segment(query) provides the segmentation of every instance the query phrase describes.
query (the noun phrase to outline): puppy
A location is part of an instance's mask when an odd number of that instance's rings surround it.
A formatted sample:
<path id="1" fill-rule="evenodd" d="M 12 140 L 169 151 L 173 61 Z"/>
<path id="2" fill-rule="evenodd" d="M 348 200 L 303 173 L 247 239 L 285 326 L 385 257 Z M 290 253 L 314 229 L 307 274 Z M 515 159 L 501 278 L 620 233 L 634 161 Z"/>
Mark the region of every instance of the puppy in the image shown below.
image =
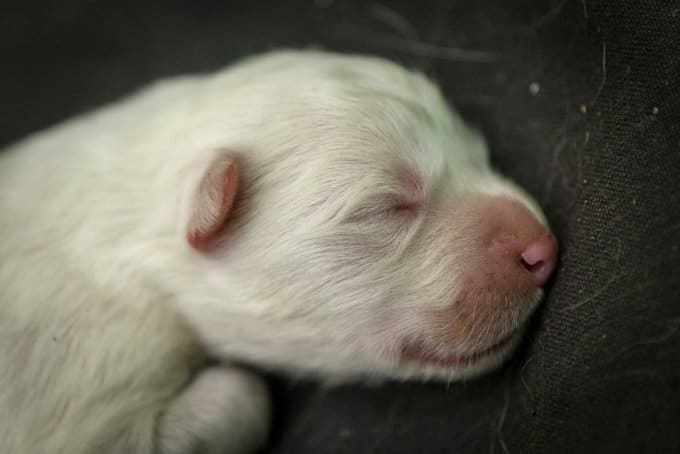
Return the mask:
<path id="1" fill-rule="evenodd" d="M 268 432 L 269 400 L 263 381 L 239 363 L 337 381 L 371 378 L 456 380 L 476 376 L 497 367 L 514 349 L 556 263 L 557 245 L 538 206 L 525 192 L 490 169 L 485 142 L 450 109 L 437 88 L 422 76 L 377 58 L 290 51 L 256 57 L 213 75 L 184 77 L 161 82 L 131 98 L 34 135 L 2 152 L 0 161 L 0 453 L 134 453 L 250 452 L 262 447 Z"/>

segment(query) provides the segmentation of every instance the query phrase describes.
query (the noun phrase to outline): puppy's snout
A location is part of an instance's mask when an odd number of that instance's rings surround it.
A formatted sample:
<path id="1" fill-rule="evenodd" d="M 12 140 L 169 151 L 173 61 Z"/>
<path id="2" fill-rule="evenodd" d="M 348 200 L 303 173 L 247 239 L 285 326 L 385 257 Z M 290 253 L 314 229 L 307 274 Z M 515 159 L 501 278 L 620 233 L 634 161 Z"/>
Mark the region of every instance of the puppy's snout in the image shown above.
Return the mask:
<path id="1" fill-rule="evenodd" d="M 557 242 L 553 234 L 521 203 L 505 198 L 494 198 L 486 201 L 484 208 L 483 223 L 485 227 L 483 233 L 484 243 L 488 245 L 487 253 L 487 272 L 489 276 L 495 276 L 509 284 L 514 283 L 520 287 L 543 287 L 554 271 L 556 265 L 558 249 Z"/>
<path id="2" fill-rule="evenodd" d="M 557 243 L 555 237 L 549 231 L 536 239 L 528 245 L 521 254 L 520 263 L 529 274 L 534 283 L 538 287 L 542 287 L 547 281 L 555 269 L 557 254 Z"/>

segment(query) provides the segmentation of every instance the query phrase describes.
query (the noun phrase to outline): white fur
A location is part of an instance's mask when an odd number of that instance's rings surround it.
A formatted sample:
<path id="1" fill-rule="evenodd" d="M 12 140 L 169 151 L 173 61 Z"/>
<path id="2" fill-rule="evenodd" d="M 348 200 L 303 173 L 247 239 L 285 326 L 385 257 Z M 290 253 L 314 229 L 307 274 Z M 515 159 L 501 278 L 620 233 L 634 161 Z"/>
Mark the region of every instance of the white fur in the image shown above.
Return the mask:
<path id="1" fill-rule="evenodd" d="M 465 220 L 450 221 L 447 207 L 481 194 L 506 195 L 522 202 L 544 223 L 540 210 L 524 193 L 489 169 L 485 143 L 448 108 L 437 88 L 421 76 L 383 60 L 309 52 L 279 52 L 251 59 L 217 74 L 165 80 L 128 99 L 34 135 L 3 152 L 0 161 L 0 453 L 152 452 L 182 453 L 183 446 L 200 446 L 208 452 L 251 450 L 264 443 L 268 411 L 263 389 L 253 378 L 249 386 L 227 362 L 235 360 L 294 373 L 308 373 L 334 381 L 365 377 L 457 379 L 472 376 L 496 366 L 513 348 L 519 335 L 497 356 L 468 369 L 400 362 L 399 353 L 405 339 L 430 339 L 432 348 L 468 353 L 520 326 L 536 305 L 540 291 L 520 301 L 513 310 L 484 314 L 489 323 L 475 325 L 460 340 L 438 335 L 422 313 L 446 308 L 461 290 L 470 254 Z M 193 249 L 185 241 L 201 178 L 217 153 L 228 148 L 242 157 L 242 193 L 217 249 L 207 253 Z M 391 194 L 426 198 L 427 213 L 409 223 L 385 213 Z M 423 191 L 408 195 L 392 176 L 392 166 L 407 164 L 423 175 Z M 203 357 L 219 358 L 225 365 L 204 371 Z"/>

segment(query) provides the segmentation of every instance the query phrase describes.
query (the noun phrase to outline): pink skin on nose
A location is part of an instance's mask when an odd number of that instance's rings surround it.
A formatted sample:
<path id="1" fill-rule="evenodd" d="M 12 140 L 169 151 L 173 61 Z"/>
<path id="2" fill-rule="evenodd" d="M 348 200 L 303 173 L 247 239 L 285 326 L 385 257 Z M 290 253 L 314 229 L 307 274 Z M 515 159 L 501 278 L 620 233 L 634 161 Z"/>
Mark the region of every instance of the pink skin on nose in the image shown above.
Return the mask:
<path id="1" fill-rule="evenodd" d="M 482 274 L 493 280 L 500 279 L 508 288 L 523 289 L 543 287 L 555 269 L 558 247 L 554 236 L 523 204 L 505 197 L 490 197 L 477 200 L 477 216 L 479 224 L 483 250 L 482 257 L 487 256 L 480 265 Z M 494 283 L 486 282 L 490 286 Z"/>
<path id="2" fill-rule="evenodd" d="M 546 233 L 527 246 L 521 256 L 521 263 L 530 274 L 536 287 L 541 287 L 546 283 L 550 276 L 554 271 L 557 253 L 557 243 L 555 237 L 550 233 Z"/>

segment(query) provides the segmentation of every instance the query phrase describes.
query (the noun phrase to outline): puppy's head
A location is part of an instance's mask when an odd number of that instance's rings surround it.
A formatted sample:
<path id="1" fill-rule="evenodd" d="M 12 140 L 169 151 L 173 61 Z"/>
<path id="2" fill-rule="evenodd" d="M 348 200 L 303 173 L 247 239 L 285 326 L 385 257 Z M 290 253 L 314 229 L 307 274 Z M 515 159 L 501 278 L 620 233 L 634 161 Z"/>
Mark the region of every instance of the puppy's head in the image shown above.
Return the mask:
<path id="1" fill-rule="evenodd" d="M 190 260 L 197 271 L 182 304 L 203 339 L 215 352 L 266 365 L 339 377 L 360 375 L 454 379 L 473 376 L 499 365 L 517 345 L 526 322 L 542 295 L 542 288 L 555 267 L 557 247 L 538 206 L 528 195 L 490 169 L 485 143 L 449 109 L 436 88 L 422 77 L 380 60 L 323 56 L 324 66 L 316 71 L 305 70 L 298 80 L 283 74 L 262 83 L 258 92 L 269 90 L 268 109 L 247 110 L 243 116 L 258 119 L 255 138 L 213 153 L 192 193 L 185 225 Z"/>

